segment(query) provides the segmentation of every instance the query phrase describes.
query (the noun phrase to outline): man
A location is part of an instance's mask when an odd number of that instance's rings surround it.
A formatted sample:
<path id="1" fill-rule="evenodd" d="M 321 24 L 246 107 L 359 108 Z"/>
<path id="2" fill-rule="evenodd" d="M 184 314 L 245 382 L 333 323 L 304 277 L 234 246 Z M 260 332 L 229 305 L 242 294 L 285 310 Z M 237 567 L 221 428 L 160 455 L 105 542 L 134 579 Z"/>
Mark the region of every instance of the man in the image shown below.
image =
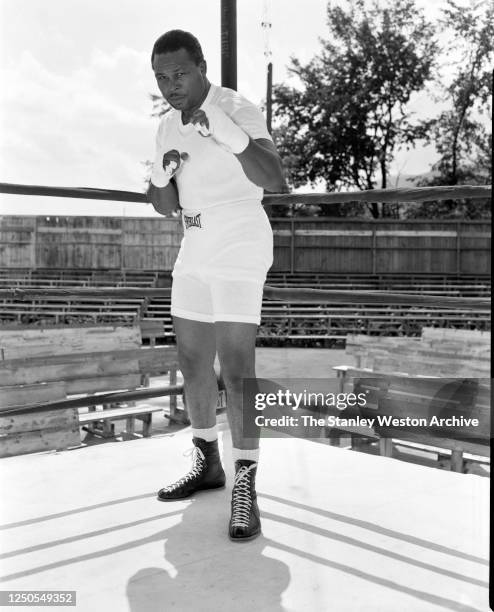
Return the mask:
<path id="1" fill-rule="evenodd" d="M 232 438 L 235 468 L 229 536 L 234 541 L 250 540 L 260 534 L 261 529 L 255 489 L 255 479 L 259 454 L 259 431 L 254 439 L 242 436 L 242 380 L 255 377 L 255 340 L 261 312 L 263 285 L 273 257 L 272 231 L 261 201 L 264 189 L 274 192 L 286 190 L 281 162 L 260 110 L 235 91 L 210 84 L 207 78 L 207 67 L 199 42 L 191 33 L 173 29 L 160 37 L 154 45 L 151 61 L 160 91 L 172 108 L 162 117 L 157 136 L 157 153 L 147 197 L 159 213 L 168 214 L 181 206 L 184 236 L 173 272 L 171 312 L 177 341 L 179 365 L 183 375 L 194 444 L 192 469 L 182 479 L 158 491 L 158 500 L 165 501 L 183 499 L 200 490 L 225 487 L 225 476 L 219 455 L 216 426 L 217 384 L 213 364 L 217 352 L 227 395 L 227 412 Z M 245 406 L 245 410 L 255 411 L 253 406 Z"/>

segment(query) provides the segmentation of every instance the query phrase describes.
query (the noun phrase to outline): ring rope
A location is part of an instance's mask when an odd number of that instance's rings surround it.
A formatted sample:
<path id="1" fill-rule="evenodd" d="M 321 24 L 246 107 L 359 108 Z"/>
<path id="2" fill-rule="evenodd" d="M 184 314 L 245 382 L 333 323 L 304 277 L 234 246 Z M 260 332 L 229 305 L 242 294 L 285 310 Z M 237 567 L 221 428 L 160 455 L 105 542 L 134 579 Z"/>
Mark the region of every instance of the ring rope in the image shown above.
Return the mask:
<path id="1" fill-rule="evenodd" d="M 457 297 L 426 295 L 409 293 L 398 293 L 381 291 L 343 290 L 332 290 L 301 288 L 283 288 L 264 285 L 264 298 L 271 301 L 314 303 L 321 304 L 335 303 L 356 304 L 422 306 L 471 310 L 490 310 L 491 302 L 489 298 L 471 297 Z M 5 299 L 28 300 L 46 297 L 62 297 L 74 299 L 81 297 L 134 298 L 150 298 L 169 297 L 171 293 L 171 288 L 137 288 L 127 287 L 123 288 L 103 287 L 93 288 L 89 287 L 64 289 L 64 288 L 16 288 L 0 289 L 0 298 Z"/>
<path id="2" fill-rule="evenodd" d="M 264 295 L 268 300 L 295 301 L 310 303 L 332 302 L 336 303 L 383 304 L 383 296 L 388 304 L 446 307 L 474 310 L 479 309 L 490 309 L 490 300 L 481 298 L 443 297 L 401 293 L 357 291 L 344 291 L 298 288 L 281 288 L 265 286 Z M 491 197 L 491 186 L 463 186 L 422 187 L 413 189 L 388 189 L 316 194 L 273 194 L 264 196 L 263 203 L 271 205 L 283 205 L 293 203 L 309 204 L 314 203 L 339 203 L 361 201 L 402 202 L 416 202 L 457 198 L 469 198 L 474 199 Z M 77 198 L 147 203 L 145 194 L 127 191 L 89 188 L 76 188 L 0 183 L 0 193 Z M 58 289 L 14 289 L 0 290 L 0 298 L 25 299 L 47 296 L 63 296 L 67 297 L 111 295 L 117 297 L 167 297 L 170 293 L 169 289 L 93 288 L 84 288 L 77 291 Z"/>
<path id="3" fill-rule="evenodd" d="M 300 194 L 266 194 L 263 199 L 264 205 L 311 204 L 326 204 L 362 201 L 369 202 L 387 202 L 391 203 L 418 202 L 466 198 L 471 199 L 490 198 L 492 190 L 490 185 L 483 186 L 469 185 L 457 185 L 453 186 L 443 186 L 408 188 L 366 190 L 362 191 Z M 28 195 L 105 200 L 128 202 L 135 202 L 148 203 L 144 193 L 117 190 L 90 188 L 60 187 L 16 184 L 12 183 L 0 183 L 0 193 L 22 195 Z"/>

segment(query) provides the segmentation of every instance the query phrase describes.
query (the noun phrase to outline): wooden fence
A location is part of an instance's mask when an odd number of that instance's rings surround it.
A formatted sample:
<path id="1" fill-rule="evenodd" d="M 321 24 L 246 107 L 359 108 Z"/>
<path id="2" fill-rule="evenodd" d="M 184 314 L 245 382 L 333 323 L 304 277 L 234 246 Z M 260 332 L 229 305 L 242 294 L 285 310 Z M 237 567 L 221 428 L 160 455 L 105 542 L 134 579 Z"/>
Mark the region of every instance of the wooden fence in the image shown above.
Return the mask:
<path id="1" fill-rule="evenodd" d="M 271 220 L 275 241 L 273 271 L 387 274 L 391 273 L 490 274 L 490 224 L 485 221 L 436 221 L 422 220 L 404 221 L 386 220 L 368 221 L 344 219 L 307 218 L 275 219 Z M 171 271 L 179 248 L 182 235 L 181 223 L 175 219 L 159 218 L 0 216 L 0 267 L 38 269 L 61 268 Z"/>
<path id="2" fill-rule="evenodd" d="M 274 218 L 272 220 L 275 242 L 273 271 L 379 274 L 425 274 L 490 275 L 490 242 L 491 230 L 489 221 L 419 220 L 377 220 L 317 218 Z M 172 218 L 157 218 L 0 216 L 0 268 L 62 268 L 171 271 L 180 244 L 182 232 L 180 221 Z M 270 207 L 301 202 L 306 204 L 360 201 L 401 202 L 418 202 L 459 198 L 484 199 L 491 196 L 491 186 L 456 186 L 377 190 L 344 193 L 267 195 L 262 202 Z M 6 193 L 121 201 L 145 202 L 145 194 L 112 190 L 20 185 L 0 183 L 0 192 Z"/>
<path id="3" fill-rule="evenodd" d="M 359 273 L 378 274 L 395 273 L 490 274 L 490 224 L 485 221 L 446 221 L 414 220 L 407 221 L 385 220 L 367 221 L 343 219 L 296 219 L 274 219 L 272 223 L 275 234 L 275 265 L 272 270 L 309 271 L 322 271 L 336 273 Z"/>
<path id="4" fill-rule="evenodd" d="M 5 216 L 0 218 L 0 267 L 7 268 L 51 269 L 56 268 L 134 270 L 171 270 L 180 246 L 182 232 L 180 223 L 175 219 L 100 217 L 78 217 Z"/>

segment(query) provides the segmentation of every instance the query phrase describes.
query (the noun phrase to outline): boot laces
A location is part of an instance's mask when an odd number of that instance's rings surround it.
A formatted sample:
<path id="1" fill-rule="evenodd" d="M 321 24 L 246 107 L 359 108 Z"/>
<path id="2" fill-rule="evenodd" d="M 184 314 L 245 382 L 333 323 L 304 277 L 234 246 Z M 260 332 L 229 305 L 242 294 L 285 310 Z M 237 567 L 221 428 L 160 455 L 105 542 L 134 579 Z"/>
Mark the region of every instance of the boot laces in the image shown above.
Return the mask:
<path id="1" fill-rule="evenodd" d="M 183 477 L 174 483 L 164 488 L 167 491 L 172 491 L 186 484 L 193 479 L 201 475 L 201 473 L 205 466 L 205 457 L 200 447 L 194 446 L 183 453 L 184 456 L 192 456 L 192 462 L 193 464 L 191 470 Z"/>
<path id="2" fill-rule="evenodd" d="M 241 466 L 235 476 L 232 501 L 233 502 L 231 523 L 233 527 L 248 527 L 250 516 L 250 510 L 252 505 L 252 501 L 250 486 L 250 471 L 258 465 L 254 463 L 249 466 Z"/>

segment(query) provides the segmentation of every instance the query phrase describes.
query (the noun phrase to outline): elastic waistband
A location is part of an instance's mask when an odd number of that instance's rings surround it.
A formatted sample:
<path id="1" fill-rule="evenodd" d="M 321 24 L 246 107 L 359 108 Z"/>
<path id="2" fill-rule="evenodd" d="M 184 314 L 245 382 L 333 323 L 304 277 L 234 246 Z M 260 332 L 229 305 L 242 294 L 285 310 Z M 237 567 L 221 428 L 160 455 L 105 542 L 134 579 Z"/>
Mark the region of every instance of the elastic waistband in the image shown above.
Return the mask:
<path id="1" fill-rule="evenodd" d="M 202 209 L 186 208 L 181 209 L 182 215 L 193 216 L 200 213 L 203 217 L 219 214 L 220 215 L 230 211 L 241 212 L 246 212 L 264 209 L 260 200 L 245 200 L 247 201 L 231 202 L 219 204 L 214 206 Z"/>

